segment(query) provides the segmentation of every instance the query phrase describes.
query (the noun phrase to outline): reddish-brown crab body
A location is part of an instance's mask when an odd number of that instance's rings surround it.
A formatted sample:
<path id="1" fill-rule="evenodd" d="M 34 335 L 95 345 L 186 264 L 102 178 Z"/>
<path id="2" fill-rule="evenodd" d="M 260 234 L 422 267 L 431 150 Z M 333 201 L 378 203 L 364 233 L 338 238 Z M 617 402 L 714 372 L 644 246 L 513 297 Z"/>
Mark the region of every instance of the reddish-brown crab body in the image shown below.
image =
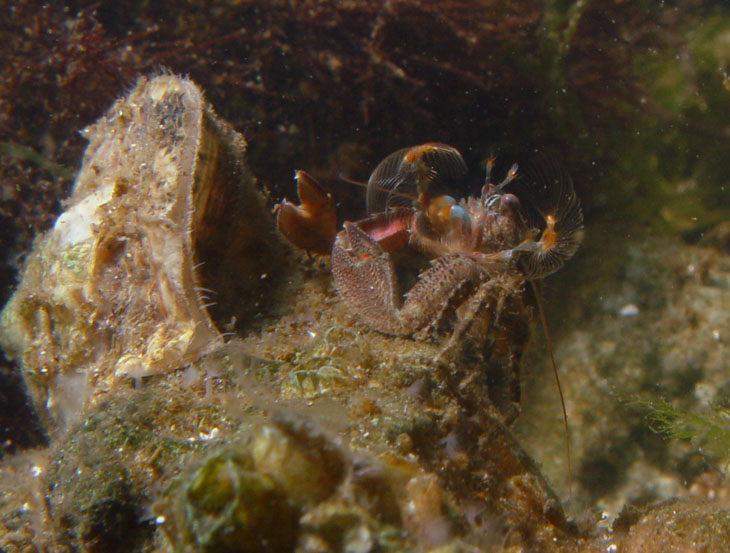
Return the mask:
<path id="1" fill-rule="evenodd" d="M 350 310 L 365 324 L 383 333 L 423 338 L 447 332 L 452 333 L 437 357 L 449 353 L 487 365 L 485 375 L 508 385 L 507 397 L 492 397 L 497 406 L 516 414 L 519 395 L 518 370 L 534 310 L 534 289 L 528 284 L 558 269 L 576 251 L 582 235 L 582 215 L 569 178 L 561 172 L 544 172 L 521 188 L 526 200 L 531 200 L 540 224 L 533 225 L 518 196 L 505 190 L 516 175 L 516 165 L 498 186 L 487 181 L 480 195 L 456 202 L 449 196 L 432 194 L 443 178 L 456 178 L 467 171 L 459 152 L 444 144 L 426 144 L 392 153 L 375 169 L 368 184 L 368 206 L 372 216 L 357 222 L 346 222 L 336 237 L 332 249 L 332 270 L 336 288 Z M 420 272 L 417 282 L 401 298 L 393 252 L 404 249 L 429 260 L 429 266 Z M 392 206 L 401 197 L 410 198 L 410 207 Z"/>
<path id="2" fill-rule="evenodd" d="M 471 219 L 481 222 L 475 228 L 476 236 L 461 235 L 447 244 L 436 242 L 434 233 L 418 227 L 428 226 L 416 209 L 402 208 L 355 223 L 345 223 L 344 230 L 338 234 L 332 252 L 332 270 L 336 287 L 349 308 L 367 325 L 382 332 L 398 335 L 424 337 L 436 334 L 445 329 L 453 332 L 441 351 L 465 354 L 489 365 L 485 373 L 502 383 L 491 387 L 495 392 L 494 402 L 504 411 L 519 401 L 518 367 L 533 315 L 532 300 L 525 276 L 517 267 L 517 256 L 499 254 L 517 245 L 519 241 L 510 209 L 484 212 L 479 201 L 469 201 L 467 211 Z M 415 249 L 433 258 L 401 303 L 396 276 L 397 272 L 391 254 L 395 244 Z"/>

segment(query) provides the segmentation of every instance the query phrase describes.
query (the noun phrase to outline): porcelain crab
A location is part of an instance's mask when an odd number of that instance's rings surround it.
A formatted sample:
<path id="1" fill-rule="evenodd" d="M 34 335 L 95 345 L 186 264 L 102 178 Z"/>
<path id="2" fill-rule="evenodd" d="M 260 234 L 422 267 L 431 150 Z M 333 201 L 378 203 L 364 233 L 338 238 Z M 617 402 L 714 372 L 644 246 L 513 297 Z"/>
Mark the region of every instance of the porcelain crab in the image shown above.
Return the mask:
<path id="1" fill-rule="evenodd" d="M 494 398 L 496 404 L 519 404 L 518 368 L 534 314 L 538 290 L 536 281 L 560 268 L 576 251 L 583 237 L 583 216 L 569 176 L 553 164 L 543 163 L 540 169 L 520 174 L 515 164 L 499 184 L 491 183 L 492 159 L 487 164 L 487 176 L 479 196 L 458 200 L 439 192 L 467 174 L 466 164 L 457 149 L 444 144 L 430 143 L 397 151 L 384 159 L 374 170 L 367 184 L 368 218 L 346 223 L 336 236 L 330 255 L 335 286 L 349 309 L 365 324 L 383 333 L 424 338 L 450 332 L 438 356 L 451 352 L 478 359 L 502 388 L 507 384 L 507 398 Z M 404 250 L 429 261 L 411 288 L 401 297 L 398 281 L 402 270 L 396 258 Z M 322 225 L 303 201 L 307 222 L 314 230 Z M 298 244 L 289 228 L 281 210 L 278 225 L 289 239 Z M 323 211 L 321 220 L 331 221 L 334 208 L 329 204 L 332 211 Z M 300 184 L 307 174 L 296 173 Z M 298 242 L 306 248 L 306 239 Z M 294 217 L 300 223 L 305 219 Z"/>

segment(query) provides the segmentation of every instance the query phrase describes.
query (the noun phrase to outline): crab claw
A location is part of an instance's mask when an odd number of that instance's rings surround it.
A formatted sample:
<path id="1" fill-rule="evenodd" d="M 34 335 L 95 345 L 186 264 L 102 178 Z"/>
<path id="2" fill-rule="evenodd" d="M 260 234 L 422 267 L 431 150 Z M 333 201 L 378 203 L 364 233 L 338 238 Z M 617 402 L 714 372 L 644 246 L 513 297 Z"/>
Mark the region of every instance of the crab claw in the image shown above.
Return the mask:
<path id="1" fill-rule="evenodd" d="M 377 242 L 355 224 L 346 221 L 343 231 L 339 233 L 332 250 L 332 270 L 336 287 L 350 309 L 355 312 L 369 325 L 384 332 L 394 334 L 403 333 L 402 324 L 397 315 L 397 287 L 394 268 L 389 254 L 385 252 Z"/>
<path id="2" fill-rule="evenodd" d="M 288 241 L 298 247 L 319 254 L 329 254 L 334 241 L 337 229 L 335 208 L 332 196 L 324 191 L 319 183 L 310 174 L 297 169 L 295 176 L 300 205 L 296 205 L 286 200 L 277 205 L 277 228 Z"/>

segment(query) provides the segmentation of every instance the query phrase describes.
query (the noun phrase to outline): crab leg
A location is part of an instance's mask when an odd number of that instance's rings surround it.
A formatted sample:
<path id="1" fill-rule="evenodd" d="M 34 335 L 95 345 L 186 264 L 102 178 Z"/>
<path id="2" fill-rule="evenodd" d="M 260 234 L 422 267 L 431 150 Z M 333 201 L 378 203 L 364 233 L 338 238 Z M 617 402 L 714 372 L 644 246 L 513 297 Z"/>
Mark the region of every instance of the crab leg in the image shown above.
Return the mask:
<path id="1" fill-rule="evenodd" d="M 332 266 L 335 285 L 350 309 L 358 314 L 365 323 L 382 332 L 399 335 L 411 335 L 420 328 L 437 324 L 447 309 L 465 295 L 460 292 L 465 288 L 473 286 L 482 279 L 482 270 L 467 257 L 457 254 L 442 256 L 432 261 L 431 266 L 421 274 L 417 283 L 408 293 L 402 307 L 400 303 L 394 267 L 391 257 L 375 240 L 355 224 L 346 222 L 344 231 L 338 236 L 332 251 Z"/>
<path id="2" fill-rule="evenodd" d="M 392 334 L 401 334 L 407 330 L 397 316 L 397 291 L 394 267 L 390 256 L 378 244 L 375 240 L 353 223 L 345 222 L 344 231 L 338 235 L 332 250 L 332 270 L 336 287 L 350 309 L 361 317 L 365 323 L 380 331 Z"/>
<path id="3" fill-rule="evenodd" d="M 435 360 L 437 364 L 448 354 L 462 355 L 470 343 L 474 348 L 474 352 L 481 360 L 485 376 L 490 379 L 490 398 L 508 423 L 514 420 L 520 413 L 520 387 L 519 382 L 521 353 L 528 336 L 528 325 L 521 316 L 524 307 L 519 296 L 513 294 L 516 283 L 496 276 L 482 282 L 476 292 L 464 304 L 458 311 L 459 319 L 451 336 L 441 349 Z"/>
<path id="4" fill-rule="evenodd" d="M 482 284 L 477 293 L 469 299 L 465 305 L 459 321 L 449 339 L 441 349 L 436 359 L 437 362 L 446 354 L 457 346 L 463 340 L 464 336 L 477 321 L 478 313 L 486 309 L 486 313 L 490 314 L 489 321 L 483 321 L 484 327 L 482 334 L 486 337 L 488 331 L 488 327 L 497 324 L 501 307 L 504 300 L 504 291 L 500 290 L 496 308 L 489 308 L 488 303 L 494 299 L 494 294 L 496 287 L 496 281 L 493 279 Z"/>

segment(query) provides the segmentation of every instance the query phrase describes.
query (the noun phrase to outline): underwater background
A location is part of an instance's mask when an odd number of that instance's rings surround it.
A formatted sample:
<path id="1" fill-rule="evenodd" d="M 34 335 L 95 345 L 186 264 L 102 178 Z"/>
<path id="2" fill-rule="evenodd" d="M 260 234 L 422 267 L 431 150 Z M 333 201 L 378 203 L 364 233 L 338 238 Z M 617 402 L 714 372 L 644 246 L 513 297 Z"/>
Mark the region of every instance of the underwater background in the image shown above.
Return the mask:
<path id="1" fill-rule="evenodd" d="M 725 2 L 692 0 L 241 1 L 207 2 L 0 2 L 0 301 L 3 305 L 0 371 L 0 551 L 593 551 L 725 551 L 730 540 L 727 464 L 730 459 L 730 201 L 726 188 L 730 183 L 730 8 Z M 367 328 L 339 301 L 326 256 L 313 258 L 280 240 L 271 211 L 281 199 L 297 197 L 294 169 L 308 170 L 334 199 L 339 223 L 365 217 L 365 192 L 345 180 L 363 181 L 390 152 L 425 142 L 443 142 L 459 149 L 470 171 L 462 196 L 478 195 L 490 155 L 500 176 L 515 162 L 545 151 L 571 175 L 584 214 L 585 238 L 575 257 L 543 283 L 544 305 L 570 424 L 570 461 L 546 339 L 537 323 L 521 364 L 521 414 L 509 427 L 492 412 L 483 384 L 456 385 L 476 367 L 434 368 L 438 343 L 386 336 Z M 144 254 L 150 241 L 142 208 L 173 197 L 184 204 L 160 244 L 182 243 L 184 285 L 173 303 L 151 283 L 164 262 Z M 88 225 L 93 252 L 65 250 L 56 219 L 98 192 L 109 179 L 107 213 Z M 195 217 L 209 187 L 213 200 Z M 155 189 L 143 166 L 155 166 Z"/>

